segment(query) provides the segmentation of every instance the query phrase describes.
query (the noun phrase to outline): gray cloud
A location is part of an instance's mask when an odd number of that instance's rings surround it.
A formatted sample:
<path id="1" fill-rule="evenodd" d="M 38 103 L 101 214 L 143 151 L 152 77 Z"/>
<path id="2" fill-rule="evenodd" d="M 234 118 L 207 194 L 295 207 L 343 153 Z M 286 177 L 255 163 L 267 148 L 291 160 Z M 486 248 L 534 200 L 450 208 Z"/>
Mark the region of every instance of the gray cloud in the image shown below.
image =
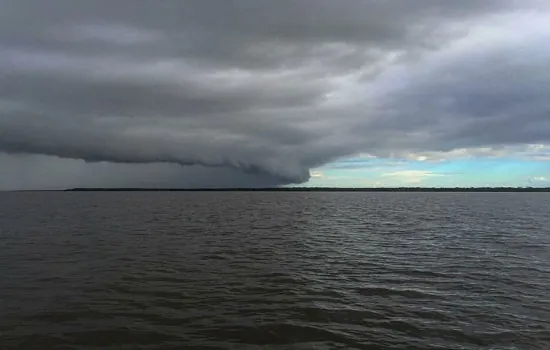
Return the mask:
<path id="1" fill-rule="evenodd" d="M 228 168 L 221 168 L 216 171 L 200 166 L 191 166 L 183 168 L 177 165 L 165 163 L 159 164 L 126 164 L 107 162 L 101 162 L 87 163 L 81 160 L 67 159 L 52 156 L 36 155 L 16 155 L 0 153 L 0 163 L 2 167 L 0 171 L 0 190 L 39 189 L 61 189 L 84 186 L 89 187 L 120 187 L 165 188 L 192 187 L 206 188 L 229 187 L 270 187 L 280 184 L 280 180 L 272 177 L 247 174 Z"/>
<path id="2" fill-rule="evenodd" d="M 481 34 L 477 41 L 438 53 L 399 76 L 400 84 L 382 92 L 378 100 L 379 116 L 370 126 L 384 132 L 403 143 L 403 147 L 419 150 L 449 151 L 453 149 L 498 146 L 506 146 L 550 143 L 550 96 L 547 88 L 550 84 L 550 50 L 543 45 L 550 39 L 550 26 L 545 22 L 541 23 L 525 18 L 532 23 L 518 22 L 525 25 L 524 29 L 516 32 L 515 37 L 494 37 Z M 492 29 L 497 32 L 510 23 L 508 19 Z M 412 131 L 423 133 L 409 138 L 401 136 Z M 485 43 L 487 47 L 479 47 L 478 43 Z"/>
<path id="3" fill-rule="evenodd" d="M 447 151 L 457 148 L 550 143 L 548 92 L 550 52 L 542 46 L 550 37 L 548 6 L 542 1 L 378 1 L 374 0 L 226 1 L 138 1 L 0 0 L 0 151 L 6 154 L 0 158 L 0 180 L 33 163 L 36 169 L 47 169 L 46 162 L 55 163 L 68 174 L 80 169 L 100 169 L 85 162 L 101 162 L 105 184 L 122 185 L 112 179 L 127 178 L 129 185 L 138 181 L 127 174 L 134 169 L 148 169 L 145 173 L 170 185 L 193 186 L 250 184 L 255 186 L 305 182 L 311 168 L 360 152 L 384 157 L 414 152 Z M 88 178 L 81 178 L 82 184 L 100 185 Z M 35 154 L 42 158 L 29 158 L 24 154 Z"/>

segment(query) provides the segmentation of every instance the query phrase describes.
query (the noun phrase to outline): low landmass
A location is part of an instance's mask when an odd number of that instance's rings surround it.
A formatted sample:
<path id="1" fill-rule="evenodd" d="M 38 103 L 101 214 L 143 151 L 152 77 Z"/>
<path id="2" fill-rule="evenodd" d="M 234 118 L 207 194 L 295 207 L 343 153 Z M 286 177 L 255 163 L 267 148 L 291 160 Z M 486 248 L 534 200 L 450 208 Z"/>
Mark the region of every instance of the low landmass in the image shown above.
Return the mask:
<path id="1" fill-rule="evenodd" d="M 468 188 L 460 187 L 447 188 L 407 187 L 354 188 L 320 187 L 281 187 L 279 188 L 75 188 L 63 190 L 73 192 L 88 192 L 92 191 L 113 192 L 118 192 L 129 191 L 136 192 L 140 191 L 155 192 L 550 192 L 550 187 L 473 187 Z"/>

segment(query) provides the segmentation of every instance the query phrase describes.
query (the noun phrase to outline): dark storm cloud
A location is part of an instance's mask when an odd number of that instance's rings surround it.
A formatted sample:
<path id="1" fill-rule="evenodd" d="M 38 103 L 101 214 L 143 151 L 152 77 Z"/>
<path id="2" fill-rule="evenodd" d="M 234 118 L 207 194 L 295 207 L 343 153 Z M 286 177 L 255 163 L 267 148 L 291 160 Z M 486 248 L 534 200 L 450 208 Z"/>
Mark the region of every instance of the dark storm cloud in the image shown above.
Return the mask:
<path id="1" fill-rule="evenodd" d="M 281 184 L 279 179 L 263 175 L 244 174 L 240 171 L 229 168 L 220 168 L 214 171 L 208 168 L 198 166 L 182 167 L 178 165 L 165 163 L 159 164 L 126 164 L 106 162 L 89 163 L 79 160 L 40 155 L 10 155 L 0 152 L 0 180 L 0 190 L 37 189 L 64 189 L 84 186 L 89 187 L 129 187 L 152 188 L 169 188 L 192 187 L 206 188 L 227 187 L 269 187 Z"/>
<path id="2" fill-rule="evenodd" d="M 353 0 L 213 1 L 148 1 L 0 0 L 0 152 L 15 154 L 38 154 L 72 160 L 62 163 L 72 168 L 78 161 L 124 163 L 169 163 L 187 166 L 181 170 L 188 177 L 206 178 L 203 166 L 214 167 L 220 175 L 210 181 L 232 185 L 239 172 L 251 183 L 267 185 L 306 182 L 311 168 L 350 154 L 363 153 L 384 156 L 409 152 L 438 151 L 472 147 L 549 142 L 547 91 L 549 54 L 542 44 L 548 40 L 547 7 L 543 1 L 445 1 L 439 0 L 399 1 Z M 518 24 L 519 37 L 508 38 L 511 27 Z M 536 31 L 525 17 L 538 19 Z M 173 176 L 182 175 L 171 168 Z M 191 170 L 194 164 L 202 171 Z"/>

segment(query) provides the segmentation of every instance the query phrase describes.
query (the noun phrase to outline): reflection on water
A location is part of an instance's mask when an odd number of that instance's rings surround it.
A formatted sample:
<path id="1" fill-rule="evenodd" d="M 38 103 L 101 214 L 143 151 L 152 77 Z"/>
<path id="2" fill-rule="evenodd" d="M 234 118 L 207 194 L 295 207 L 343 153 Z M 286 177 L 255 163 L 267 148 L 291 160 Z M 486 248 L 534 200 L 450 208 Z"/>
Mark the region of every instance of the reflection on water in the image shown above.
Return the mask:
<path id="1" fill-rule="evenodd" d="M 0 349 L 443 349 L 550 349 L 550 198 L 549 194 L 463 193 L 137 193 L 0 193 Z"/>

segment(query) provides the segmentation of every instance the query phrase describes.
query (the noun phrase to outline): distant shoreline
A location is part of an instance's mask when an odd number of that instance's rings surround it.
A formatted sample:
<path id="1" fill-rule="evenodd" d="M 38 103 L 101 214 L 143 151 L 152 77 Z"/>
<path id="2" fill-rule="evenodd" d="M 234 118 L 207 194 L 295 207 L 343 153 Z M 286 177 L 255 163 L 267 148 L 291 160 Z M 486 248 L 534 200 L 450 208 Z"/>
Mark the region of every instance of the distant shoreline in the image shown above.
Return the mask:
<path id="1" fill-rule="evenodd" d="M 316 187 L 289 187 L 287 188 L 81 188 L 57 189 L 5 190 L 0 190 L 0 192 L 441 192 L 476 192 L 480 193 L 489 192 L 514 193 L 550 192 L 550 187 L 539 188 L 529 187 L 478 187 L 466 188 L 462 187 L 452 188 L 406 187 L 357 188 Z"/>
<path id="2" fill-rule="evenodd" d="M 435 188 L 413 187 L 356 188 L 315 187 L 289 187 L 285 188 L 165 188 L 75 188 L 58 191 L 71 192 L 550 192 L 550 188 L 516 187 L 479 187 L 465 188 L 461 187 L 453 188 Z"/>

